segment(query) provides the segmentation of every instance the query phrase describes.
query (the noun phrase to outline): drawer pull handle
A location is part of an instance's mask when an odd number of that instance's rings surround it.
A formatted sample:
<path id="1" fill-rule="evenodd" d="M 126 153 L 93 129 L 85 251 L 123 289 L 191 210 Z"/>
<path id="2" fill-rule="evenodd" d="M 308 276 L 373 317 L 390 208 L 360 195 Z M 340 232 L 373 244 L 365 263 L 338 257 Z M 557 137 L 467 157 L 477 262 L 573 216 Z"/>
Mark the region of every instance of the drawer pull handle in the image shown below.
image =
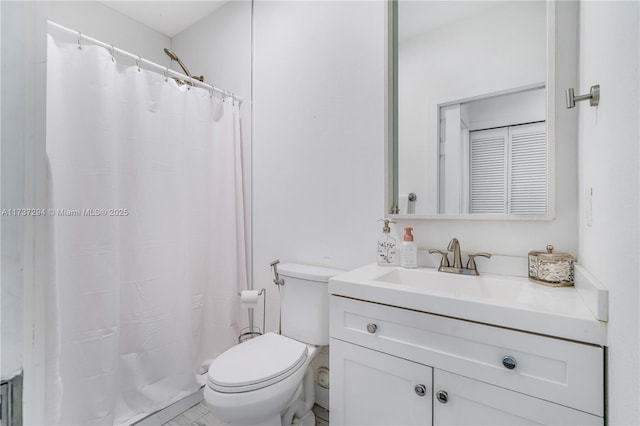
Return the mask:
<path id="1" fill-rule="evenodd" d="M 446 404 L 448 401 L 448 395 L 446 391 L 438 391 L 436 395 L 437 400 L 441 403 Z"/>
<path id="2" fill-rule="evenodd" d="M 515 369 L 517 364 L 516 359 L 510 356 L 505 356 L 504 358 L 503 356 L 502 362 L 503 366 L 508 369 L 511 370 Z"/>
<path id="3" fill-rule="evenodd" d="M 417 384 L 414 389 L 417 395 L 421 396 L 422 397 L 426 395 L 426 389 L 425 385 L 421 384 Z"/>
<path id="4" fill-rule="evenodd" d="M 377 329 L 378 328 L 376 324 L 372 323 L 369 323 L 367 326 L 367 331 L 372 334 L 376 333 Z"/>

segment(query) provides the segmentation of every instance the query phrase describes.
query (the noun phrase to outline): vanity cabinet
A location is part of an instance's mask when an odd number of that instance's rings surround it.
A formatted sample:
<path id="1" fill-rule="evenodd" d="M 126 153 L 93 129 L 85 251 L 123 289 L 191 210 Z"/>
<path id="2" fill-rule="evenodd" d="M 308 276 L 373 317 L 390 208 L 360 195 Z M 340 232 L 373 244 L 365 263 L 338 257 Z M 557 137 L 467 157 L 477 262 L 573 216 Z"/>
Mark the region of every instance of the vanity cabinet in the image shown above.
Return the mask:
<path id="1" fill-rule="evenodd" d="M 333 295 L 331 299 L 330 331 L 331 421 L 333 425 L 352 424 L 466 424 L 555 424 L 604 425 L 604 356 L 602 347 L 544 336 L 417 311 Z"/>

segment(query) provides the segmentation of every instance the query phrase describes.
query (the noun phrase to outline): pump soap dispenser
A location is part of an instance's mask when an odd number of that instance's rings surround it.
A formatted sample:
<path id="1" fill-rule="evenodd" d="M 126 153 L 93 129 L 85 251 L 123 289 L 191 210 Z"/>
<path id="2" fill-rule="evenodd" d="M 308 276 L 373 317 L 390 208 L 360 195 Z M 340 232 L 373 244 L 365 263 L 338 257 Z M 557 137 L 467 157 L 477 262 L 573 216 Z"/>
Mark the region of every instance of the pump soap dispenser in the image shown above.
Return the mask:
<path id="1" fill-rule="evenodd" d="M 380 219 L 380 221 L 384 221 L 383 233 L 378 242 L 377 250 L 378 256 L 378 264 L 386 266 L 394 266 L 398 265 L 397 246 L 397 237 L 391 233 L 390 223 L 396 223 L 386 218 L 384 219 Z"/>
<path id="2" fill-rule="evenodd" d="M 405 227 L 405 234 L 403 240 L 400 246 L 400 266 L 404 268 L 417 268 L 417 246 L 415 242 L 412 233 L 413 227 Z"/>

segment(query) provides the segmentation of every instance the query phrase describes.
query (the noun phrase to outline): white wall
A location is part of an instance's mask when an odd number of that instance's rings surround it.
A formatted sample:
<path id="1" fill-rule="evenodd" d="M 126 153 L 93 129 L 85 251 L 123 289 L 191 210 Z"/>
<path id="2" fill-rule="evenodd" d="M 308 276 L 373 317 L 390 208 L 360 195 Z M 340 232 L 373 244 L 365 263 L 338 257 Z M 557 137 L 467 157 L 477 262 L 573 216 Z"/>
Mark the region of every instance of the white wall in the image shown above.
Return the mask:
<path id="1" fill-rule="evenodd" d="M 242 106 L 242 113 L 251 112 L 251 0 L 234 0 L 226 3 L 212 13 L 173 37 L 171 43 L 172 49 L 180 58 L 194 75 L 200 75 L 204 74 L 205 82 L 243 96 L 246 101 Z M 250 115 L 246 120 L 243 114 L 244 121 L 250 122 Z M 173 68 L 181 72 L 175 63 Z"/>
<path id="2" fill-rule="evenodd" d="M 590 85 L 601 84 L 601 101 L 597 108 L 588 106 L 588 102 L 579 103 L 574 111 L 579 115 L 580 175 L 580 256 L 582 264 L 603 284 L 609 289 L 609 321 L 608 325 L 609 357 L 608 397 L 610 424 L 627 425 L 640 424 L 640 355 L 638 341 L 640 332 L 639 301 L 639 228 L 640 218 L 639 145 L 640 91 L 639 87 L 640 25 L 640 8 L 638 2 L 612 2 L 582 1 L 580 5 L 580 50 L 579 82 L 575 93 L 588 93 Z M 592 209 L 591 226 L 588 216 Z"/>
<path id="3" fill-rule="evenodd" d="M 398 78 L 399 154 L 399 194 L 413 192 L 417 194 L 416 213 L 431 214 L 437 213 L 438 183 L 438 105 L 544 82 L 546 77 L 546 4 L 542 2 L 503 2 L 490 9 L 417 36 L 398 42 Z M 439 5 L 435 1 L 434 9 Z"/>
<path id="4" fill-rule="evenodd" d="M 46 5 L 49 20 L 97 39 L 138 55 L 164 66 L 169 66 L 171 61 L 162 49 L 170 47 L 170 38 L 112 9 L 97 1 L 48 1 Z"/>
<path id="5" fill-rule="evenodd" d="M 469 130 L 478 130 L 511 125 L 515 123 L 519 124 L 537 121 L 544 121 L 546 118 L 546 90 L 539 89 L 491 98 L 484 100 L 474 101 L 463 105 L 467 110 Z"/>
<path id="6" fill-rule="evenodd" d="M 386 3 L 380 1 L 326 2 L 322 1 L 290 2 L 257 1 L 254 6 L 254 117 L 253 165 L 254 283 L 256 287 L 267 287 L 270 292 L 269 302 L 271 306 L 268 327 L 277 328 L 278 299 L 269 266 L 270 261 L 278 258 L 283 262 L 299 262 L 349 269 L 375 260 L 375 246 L 382 226 L 376 222 L 384 212 L 385 89 Z"/>

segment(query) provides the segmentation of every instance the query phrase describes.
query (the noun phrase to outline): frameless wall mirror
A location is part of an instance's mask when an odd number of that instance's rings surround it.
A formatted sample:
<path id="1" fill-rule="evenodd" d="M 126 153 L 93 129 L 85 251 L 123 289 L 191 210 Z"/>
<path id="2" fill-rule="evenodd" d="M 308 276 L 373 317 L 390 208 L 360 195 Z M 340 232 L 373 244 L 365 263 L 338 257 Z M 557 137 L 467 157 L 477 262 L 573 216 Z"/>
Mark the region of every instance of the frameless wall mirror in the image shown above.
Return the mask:
<path id="1" fill-rule="evenodd" d="M 544 219 L 553 217 L 553 138 L 550 120 L 553 100 L 548 91 L 553 51 L 548 29 L 554 27 L 553 2 L 535 1 L 427 1 L 398 0 L 394 2 L 394 104 L 393 193 L 392 201 L 397 213 L 414 217 L 447 218 L 461 215 L 466 218 Z"/>

